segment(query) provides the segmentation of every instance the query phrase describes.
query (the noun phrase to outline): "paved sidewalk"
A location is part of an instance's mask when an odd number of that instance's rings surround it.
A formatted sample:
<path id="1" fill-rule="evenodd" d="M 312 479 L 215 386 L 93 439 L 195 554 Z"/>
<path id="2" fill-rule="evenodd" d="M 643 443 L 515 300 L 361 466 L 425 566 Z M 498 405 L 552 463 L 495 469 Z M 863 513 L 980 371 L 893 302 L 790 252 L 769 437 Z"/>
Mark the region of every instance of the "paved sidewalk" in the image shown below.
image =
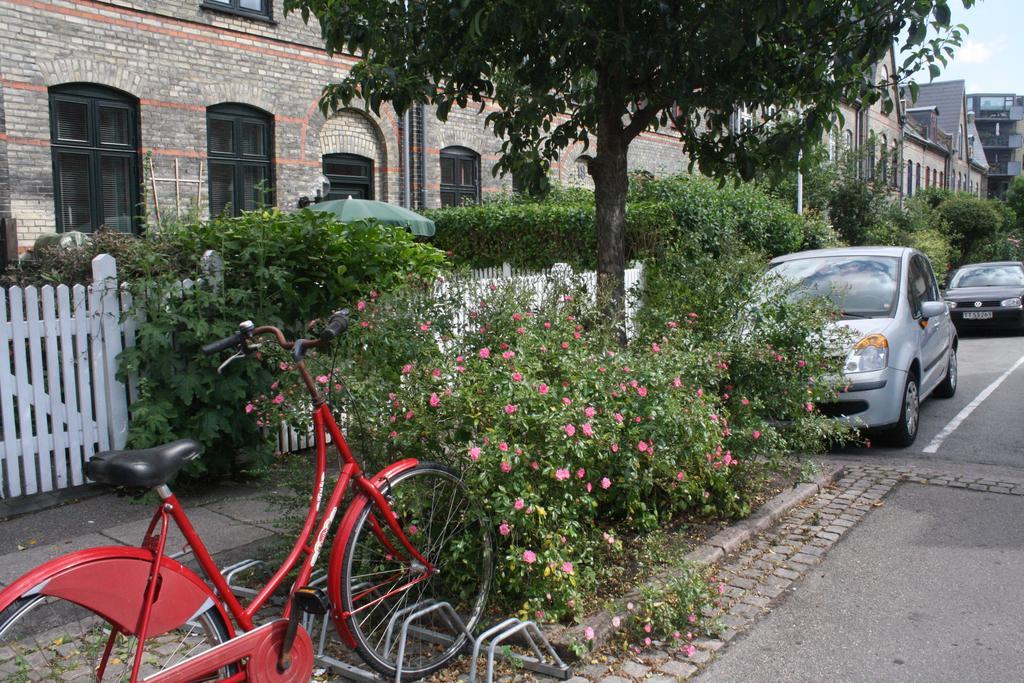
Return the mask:
<path id="1" fill-rule="evenodd" d="M 723 629 L 715 640 L 695 640 L 696 651 L 689 658 L 677 647 L 672 649 L 660 643 L 634 656 L 609 648 L 594 653 L 576 665 L 572 683 L 664 683 L 688 679 L 697 675 L 716 659 L 727 655 L 730 642 L 768 613 L 785 598 L 787 592 L 825 558 L 834 545 L 875 508 L 883 504 L 884 497 L 900 483 L 958 488 L 1024 497 L 1024 482 L 988 479 L 927 468 L 850 464 L 835 485 L 794 510 L 773 527 L 721 562 L 716 575 L 728 583 L 721 607 L 710 614 L 719 617 Z M 503 680 L 529 680 L 518 676 Z"/>

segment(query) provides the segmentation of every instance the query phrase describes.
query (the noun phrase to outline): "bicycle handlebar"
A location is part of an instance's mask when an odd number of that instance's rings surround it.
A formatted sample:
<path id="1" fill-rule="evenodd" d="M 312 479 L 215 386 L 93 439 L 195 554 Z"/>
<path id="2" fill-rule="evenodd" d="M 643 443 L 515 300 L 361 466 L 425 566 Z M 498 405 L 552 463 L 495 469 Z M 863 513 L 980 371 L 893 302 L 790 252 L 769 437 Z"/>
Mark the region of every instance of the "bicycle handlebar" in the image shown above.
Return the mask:
<path id="1" fill-rule="evenodd" d="M 325 329 L 321 333 L 317 339 L 300 339 L 293 342 L 287 341 L 283 334 L 278 328 L 271 326 L 255 327 L 251 321 L 245 321 L 239 325 L 239 330 L 232 335 L 203 346 L 201 350 L 205 355 L 210 356 L 230 348 L 243 345 L 250 338 L 267 334 L 272 334 L 283 349 L 302 349 L 311 348 L 327 344 L 340 334 L 347 330 L 349 322 L 349 309 L 342 309 L 332 314 Z"/>

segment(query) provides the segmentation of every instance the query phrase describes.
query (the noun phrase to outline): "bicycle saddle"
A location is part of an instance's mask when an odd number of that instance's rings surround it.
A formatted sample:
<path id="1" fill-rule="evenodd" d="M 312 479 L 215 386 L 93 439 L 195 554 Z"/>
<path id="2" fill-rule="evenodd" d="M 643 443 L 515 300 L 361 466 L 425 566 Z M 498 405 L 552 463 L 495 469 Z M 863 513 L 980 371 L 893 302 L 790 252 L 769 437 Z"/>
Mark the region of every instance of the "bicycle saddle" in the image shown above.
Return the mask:
<path id="1" fill-rule="evenodd" d="M 85 463 L 85 475 L 96 482 L 120 486 L 152 488 L 166 483 L 185 463 L 198 457 L 202 451 L 201 445 L 193 439 L 183 439 L 146 449 L 106 451 L 98 453 Z"/>

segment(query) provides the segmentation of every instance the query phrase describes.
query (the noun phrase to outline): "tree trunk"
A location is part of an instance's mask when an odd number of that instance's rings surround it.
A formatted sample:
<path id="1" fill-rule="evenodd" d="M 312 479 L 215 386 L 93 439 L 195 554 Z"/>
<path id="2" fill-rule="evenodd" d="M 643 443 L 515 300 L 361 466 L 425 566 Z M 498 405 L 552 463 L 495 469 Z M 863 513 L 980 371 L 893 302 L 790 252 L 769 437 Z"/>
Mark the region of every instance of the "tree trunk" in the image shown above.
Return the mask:
<path id="1" fill-rule="evenodd" d="M 625 216 L 628 185 L 627 152 L 629 144 L 622 139 L 620 125 L 605 127 L 599 136 L 597 153 L 590 167 L 595 185 L 596 220 L 598 243 L 598 265 L 597 269 L 598 299 L 602 311 L 610 319 L 615 321 L 619 329 L 620 344 L 625 345 L 625 295 L 624 280 L 625 258 Z"/>

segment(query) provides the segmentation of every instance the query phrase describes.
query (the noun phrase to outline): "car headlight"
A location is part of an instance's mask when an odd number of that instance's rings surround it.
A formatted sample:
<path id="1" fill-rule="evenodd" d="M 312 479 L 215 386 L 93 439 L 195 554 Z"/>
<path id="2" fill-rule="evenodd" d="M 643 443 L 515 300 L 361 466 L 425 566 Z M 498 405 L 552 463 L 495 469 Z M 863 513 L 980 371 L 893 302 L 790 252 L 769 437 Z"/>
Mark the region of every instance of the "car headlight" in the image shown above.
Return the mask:
<path id="1" fill-rule="evenodd" d="M 1022 303 L 1021 297 L 1013 297 L 1001 301 L 999 306 L 1006 307 L 1021 307 Z"/>
<path id="2" fill-rule="evenodd" d="M 856 343 L 847 358 L 844 368 L 846 373 L 855 373 L 881 370 L 887 367 L 889 345 L 886 337 L 880 334 L 873 334 L 865 337 Z"/>
<path id="3" fill-rule="evenodd" d="M 947 305 L 950 309 L 954 309 L 957 308 L 958 304 L 956 301 L 946 301 Z"/>

